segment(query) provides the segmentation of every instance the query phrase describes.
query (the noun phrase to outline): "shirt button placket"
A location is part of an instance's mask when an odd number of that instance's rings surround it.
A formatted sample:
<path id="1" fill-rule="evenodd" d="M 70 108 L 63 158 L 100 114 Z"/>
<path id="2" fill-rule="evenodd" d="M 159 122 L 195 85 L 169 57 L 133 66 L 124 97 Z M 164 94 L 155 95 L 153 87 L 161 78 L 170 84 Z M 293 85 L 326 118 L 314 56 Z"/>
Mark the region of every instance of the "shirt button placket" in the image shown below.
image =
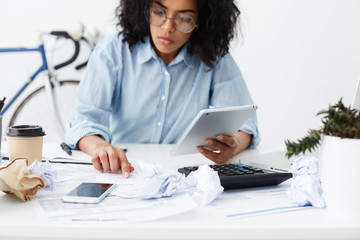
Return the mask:
<path id="1" fill-rule="evenodd" d="M 157 121 L 156 123 L 157 127 L 155 139 L 154 139 L 156 143 L 160 143 L 162 130 L 164 125 L 166 110 L 167 102 L 167 98 L 169 90 L 170 80 L 170 75 L 168 71 L 164 69 L 164 76 L 163 81 L 161 84 L 160 95 L 158 105 L 159 106 L 157 114 Z"/>

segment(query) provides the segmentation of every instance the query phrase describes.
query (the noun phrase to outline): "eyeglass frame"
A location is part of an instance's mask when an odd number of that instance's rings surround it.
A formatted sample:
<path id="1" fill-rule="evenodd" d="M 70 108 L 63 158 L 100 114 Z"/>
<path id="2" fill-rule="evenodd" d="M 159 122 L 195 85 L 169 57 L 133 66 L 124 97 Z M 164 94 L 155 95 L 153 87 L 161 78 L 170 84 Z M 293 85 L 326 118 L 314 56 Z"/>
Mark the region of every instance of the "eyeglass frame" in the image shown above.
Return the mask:
<path id="1" fill-rule="evenodd" d="M 161 8 L 157 6 L 153 6 L 151 7 L 150 7 L 149 11 L 147 11 L 145 15 L 148 22 L 153 25 L 156 26 L 161 26 L 165 23 L 167 19 L 169 19 L 173 21 L 174 28 L 180 32 L 185 33 L 190 33 L 195 30 L 194 29 L 199 27 L 196 22 L 193 16 L 186 14 L 187 15 L 193 20 L 194 25 L 192 29 L 186 32 L 183 32 L 177 29 L 176 26 L 176 22 L 174 22 L 178 19 L 174 18 L 171 18 L 166 16 L 166 14 L 164 15 L 164 19 L 163 19 L 161 24 L 159 25 L 158 25 L 151 23 L 151 9 L 155 8 L 159 8 L 160 9 L 165 13 L 165 11 Z"/>

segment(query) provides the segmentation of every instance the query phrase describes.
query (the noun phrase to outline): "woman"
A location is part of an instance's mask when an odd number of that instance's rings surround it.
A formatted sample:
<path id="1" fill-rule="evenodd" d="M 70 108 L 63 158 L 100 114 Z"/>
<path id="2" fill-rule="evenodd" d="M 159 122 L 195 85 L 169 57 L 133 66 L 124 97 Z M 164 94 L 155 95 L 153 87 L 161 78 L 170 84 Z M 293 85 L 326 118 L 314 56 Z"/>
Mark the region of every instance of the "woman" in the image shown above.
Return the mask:
<path id="1" fill-rule="evenodd" d="M 230 40 L 234 37 L 236 21 L 240 13 L 232 0 L 121 0 L 116 12 L 119 21 L 117 26 L 122 28 L 119 34 L 109 37 L 98 44 L 91 57 L 85 74 L 79 86 L 76 107 L 69 117 L 67 136 L 67 142 L 73 149 L 77 148 L 92 155 L 93 166 L 98 170 L 117 173 L 120 169 L 124 177 L 128 177 L 134 169 L 128 161 L 124 151 L 118 147 L 121 143 L 176 143 L 192 120 L 200 110 L 210 106 L 219 107 L 253 104 L 252 100 L 236 63 L 228 52 Z M 219 135 L 214 139 L 207 139 L 206 144 L 218 150 L 213 152 L 199 146 L 197 148 L 199 152 L 216 163 L 222 163 L 248 147 L 253 148 L 260 142 L 255 113 L 239 130 L 234 136 Z"/>

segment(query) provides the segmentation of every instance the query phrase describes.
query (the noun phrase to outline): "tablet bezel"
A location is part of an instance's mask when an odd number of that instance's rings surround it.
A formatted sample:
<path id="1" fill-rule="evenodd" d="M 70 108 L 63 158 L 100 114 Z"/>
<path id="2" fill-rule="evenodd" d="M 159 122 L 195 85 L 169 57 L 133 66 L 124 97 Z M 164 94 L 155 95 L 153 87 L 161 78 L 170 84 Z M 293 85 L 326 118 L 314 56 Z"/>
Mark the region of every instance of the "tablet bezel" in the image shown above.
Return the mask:
<path id="1" fill-rule="evenodd" d="M 214 108 L 204 109 L 199 112 L 183 134 L 173 149 L 170 153 L 172 156 L 179 155 L 197 153 L 197 146 L 205 146 L 205 139 L 210 138 L 215 138 L 217 134 L 234 135 L 256 110 L 258 107 L 255 105 L 247 105 L 245 106 L 224 107 L 218 108 Z"/>

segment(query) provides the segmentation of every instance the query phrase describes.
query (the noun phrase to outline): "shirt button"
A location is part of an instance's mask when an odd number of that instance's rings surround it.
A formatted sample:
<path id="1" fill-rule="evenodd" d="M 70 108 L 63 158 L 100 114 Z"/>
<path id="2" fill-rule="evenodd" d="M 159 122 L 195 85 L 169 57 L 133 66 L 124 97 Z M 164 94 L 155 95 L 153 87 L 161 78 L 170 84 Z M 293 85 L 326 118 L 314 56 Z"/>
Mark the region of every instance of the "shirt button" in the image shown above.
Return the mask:
<path id="1" fill-rule="evenodd" d="M 160 126 L 163 124 L 160 122 L 158 122 L 157 125 Z"/>
<path id="2" fill-rule="evenodd" d="M 165 75 L 169 75 L 169 71 L 168 73 L 166 70 Z"/>
<path id="3" fill-rule="evenodd" d="M 162 96 L 161 99 L 163 101 L 166 99 L 165 96 Z"/>

